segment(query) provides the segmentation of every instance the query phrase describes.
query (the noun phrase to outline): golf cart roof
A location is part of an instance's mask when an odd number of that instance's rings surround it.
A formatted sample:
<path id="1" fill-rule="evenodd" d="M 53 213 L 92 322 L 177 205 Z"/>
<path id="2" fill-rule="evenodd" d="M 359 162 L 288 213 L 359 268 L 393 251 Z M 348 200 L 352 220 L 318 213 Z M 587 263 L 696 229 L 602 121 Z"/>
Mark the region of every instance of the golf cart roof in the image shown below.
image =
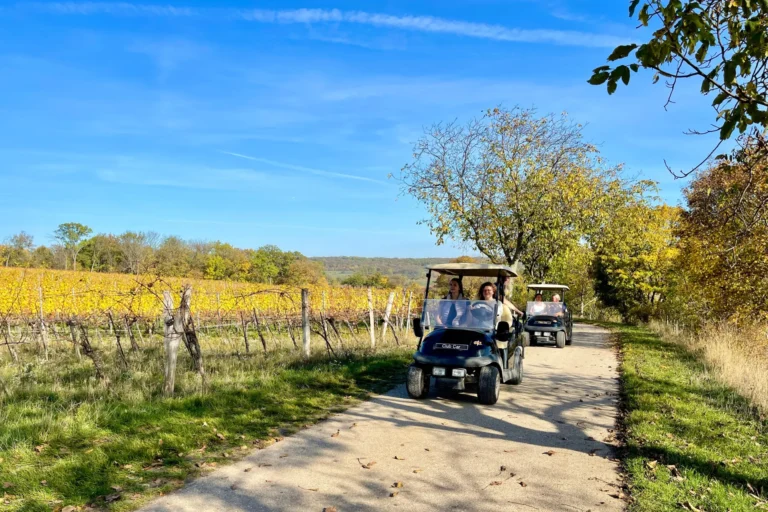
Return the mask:
<path id="1" fill-rule="evenodd" d="M 530 290 L 570 290 L 568 286 L 564 285 L 549 283 L 545 283 L 541 284 L 530 284 L 526 287 Z"/>
<path id="2" fill-rule="evenodd" d="M 518 275 L 513 269 L 507 266 L 496 264 L 457 263 L 448 263 L 444 264 L 440 264 L 427 267 L 428 270 L 435 271 L 444 274 L 462 276 L 493 277 L 500 275 L 506 277 L 517 277 Z"/>

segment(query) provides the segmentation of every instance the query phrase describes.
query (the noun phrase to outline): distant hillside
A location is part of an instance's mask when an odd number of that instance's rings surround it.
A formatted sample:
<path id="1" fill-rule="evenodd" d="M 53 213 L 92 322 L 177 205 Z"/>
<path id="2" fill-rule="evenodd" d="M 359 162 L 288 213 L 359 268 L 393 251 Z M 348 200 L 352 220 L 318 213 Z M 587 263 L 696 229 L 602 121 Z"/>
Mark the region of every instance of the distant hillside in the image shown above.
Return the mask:
<path id="1" fill-rule="evenodd" d="M 328 278 L 342 279 L 359 271 L 371 270 L 389 277 L 398 275 L 403 276 L 411 280 L 419 281 L 425 277 L 425 266 L 432 264 L 451 262 L 454 258 L 396 258 L 340 256 L 338 257 L 312 257 L 311 259 L 323 263 Z"/>

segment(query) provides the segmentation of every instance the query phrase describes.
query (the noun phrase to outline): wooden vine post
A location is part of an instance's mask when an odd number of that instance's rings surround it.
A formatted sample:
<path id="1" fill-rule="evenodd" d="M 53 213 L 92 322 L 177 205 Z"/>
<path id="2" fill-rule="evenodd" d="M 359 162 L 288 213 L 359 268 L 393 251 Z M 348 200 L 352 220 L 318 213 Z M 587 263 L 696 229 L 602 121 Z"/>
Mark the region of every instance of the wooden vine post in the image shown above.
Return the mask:
<path id="1" fill-rule="evenodd" d="M 302 323 L 303 333 L 303 349 L 304 357 L 309 358 L 310 356 L 310 329 L 309 306 L 309 289 L 302 289 L 301 294 Z"/>
<path id="2" fill-rule="evenodd" d="M 375 348 L 376 341 L 375 336 L 375 320 L 374 315 L 373 304 L 372 291 L 370 286 L 367 291 L 368 304 L 369 312 L 369 328 L 371 343 L 371 348 Z"/>
<path id="3" fill-rule="evenodd" d="M 164 370 L 164 395 L 169 397 L 174 395 L 176 369 L 178 350 L 181 339 L 182 328 L 180 315 L 176 313 L 171 292 L 166 290 L 163 294 L 164 328 L 165 361 Z"/>
<path id="4" fill-rule="evenodd" d="M 389 323 L 391 313 L 393 305 L 394 298 L 395 296 L 395 292 L 390 292 L 387 302 L 384 316 L 381 339 L 383 344 L 385 342 L 386 334 Z"/>

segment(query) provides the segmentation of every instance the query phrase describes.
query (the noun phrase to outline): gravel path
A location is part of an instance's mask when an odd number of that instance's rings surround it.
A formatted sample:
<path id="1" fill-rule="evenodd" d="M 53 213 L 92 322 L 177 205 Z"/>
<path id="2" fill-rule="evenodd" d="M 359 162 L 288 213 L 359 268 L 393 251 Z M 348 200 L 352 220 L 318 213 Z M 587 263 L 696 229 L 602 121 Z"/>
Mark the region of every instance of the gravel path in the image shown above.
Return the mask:
<path id="1" fill-rule="evenodd" d="M 431 396 L 424 400 L 409 400 L 403 387 L 375 398 L 193 482 L 178 492 L 156 500 L 143 511 L 322 511 L 397 510 L 486 511 L 530 510 L 623 511 L 623 503 L 618 497 L 618 464 L 611 459 L 618 387 L 615 354 L 609 344 L 609 332 L 594 326 L 577 325 L 574 330 L 574 344 L 563 349 L 545 346 L 527 348 L 524 381 L 520 386 L 503 386 L 500 400 L 495 406 L 480 406 L 474 395 L 463 394 L 453 400 Z"/>

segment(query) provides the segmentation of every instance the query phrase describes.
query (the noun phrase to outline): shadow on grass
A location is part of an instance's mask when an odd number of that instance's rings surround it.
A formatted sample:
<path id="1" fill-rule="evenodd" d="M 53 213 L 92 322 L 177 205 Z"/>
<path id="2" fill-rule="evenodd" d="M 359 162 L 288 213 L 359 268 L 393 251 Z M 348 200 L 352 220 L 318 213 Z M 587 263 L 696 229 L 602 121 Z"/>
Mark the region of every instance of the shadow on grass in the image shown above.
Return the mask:
<path id="1" fill-rule="evenodd" d="M 262 442 L 302 428 L 394 384 L 403 380 L 410 355 L 404 351 L 385 351 L 379 354 L 352 355 L 336 360 L 320 359 L 270 368 L 247 366 L 233 369 L 230 377 L 224 369 L 211 365 L 210 382 L 205 392 L 167 399 L 158 395 L 160 381 L 154 376 L 142 381 L 140 363 L 135 362 L 138 390 L 116 373 L 109 388 L 94 382 L 87 361 L 59 369 L 55 379 L 45 373 L 29 379 L 4 401 L 0 429 L 0 479 L 15 497 L 11 510 L 49 510 L 55 500 L 74 505 L 89 503 L 104 506 L 103 497 L 116 492 L 157 494 L 181 486 L 187 478 L 197 475 L 207 467 L 237 458 Z M 194 378 L 180 372 L 181 378 Z"/>

